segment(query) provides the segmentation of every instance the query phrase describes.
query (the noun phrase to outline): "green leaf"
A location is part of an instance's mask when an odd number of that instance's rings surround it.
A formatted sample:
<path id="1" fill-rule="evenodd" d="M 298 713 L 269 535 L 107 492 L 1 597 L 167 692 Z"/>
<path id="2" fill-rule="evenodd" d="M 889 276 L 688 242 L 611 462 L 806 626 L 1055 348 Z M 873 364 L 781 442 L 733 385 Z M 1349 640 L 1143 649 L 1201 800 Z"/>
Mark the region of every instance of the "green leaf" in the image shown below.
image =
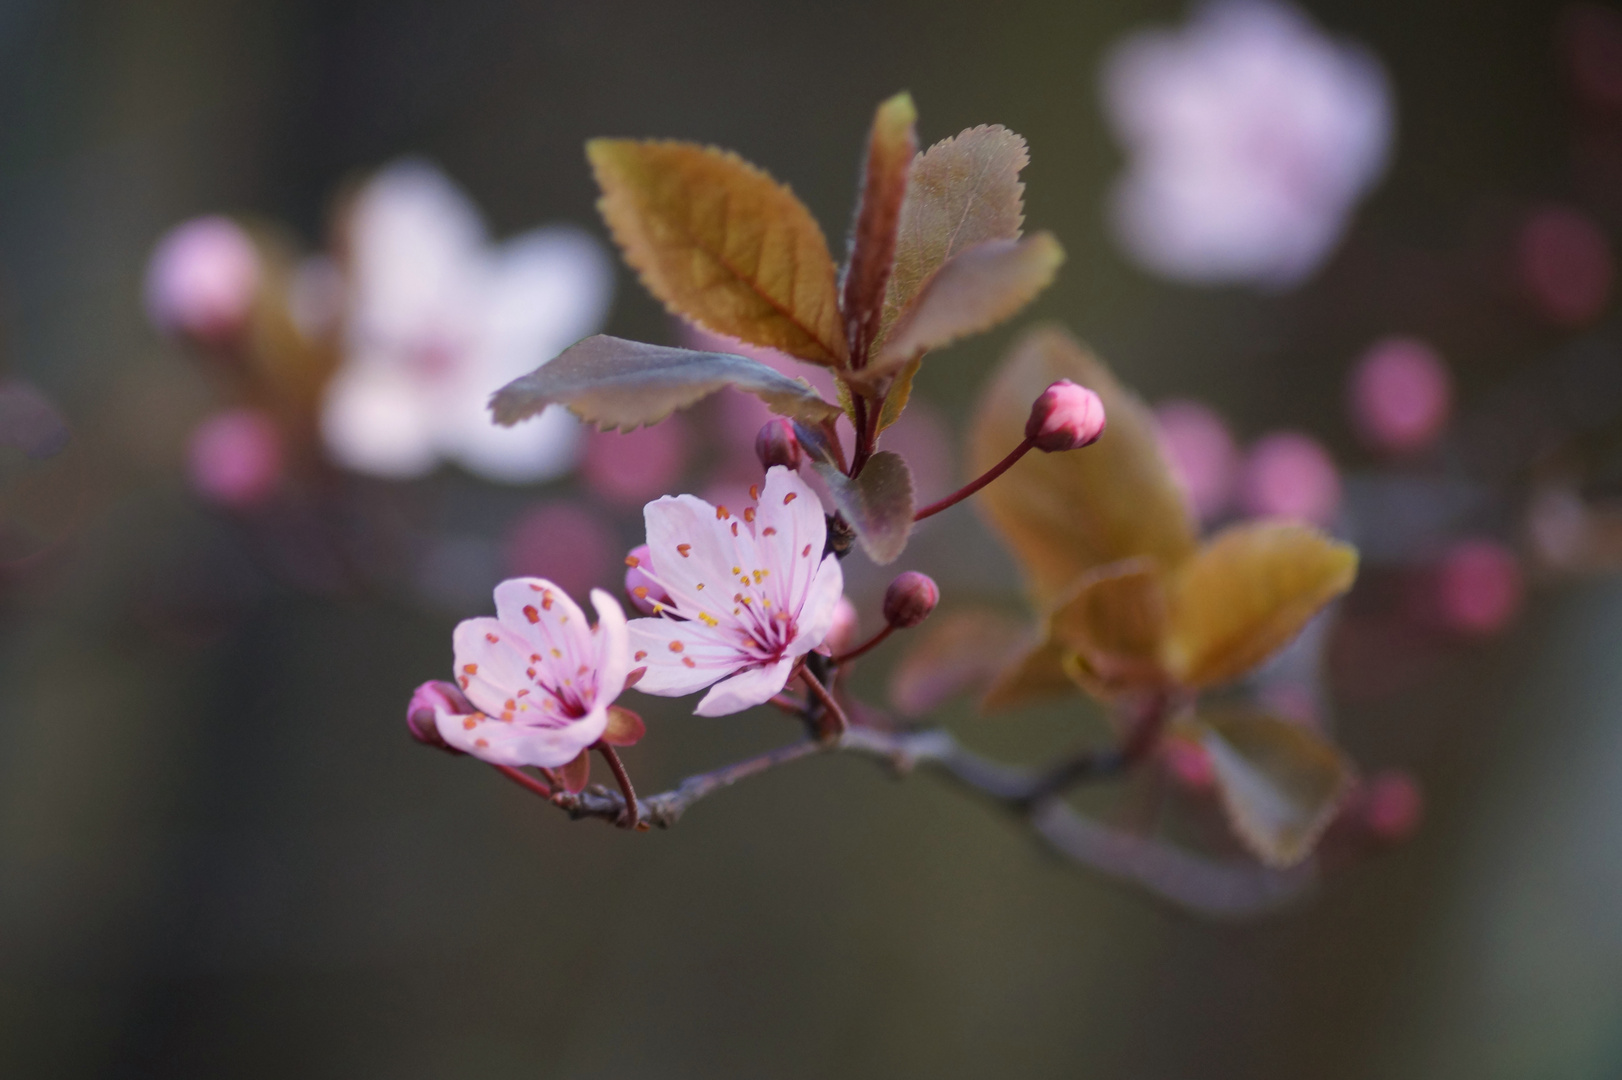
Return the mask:
<path id="1" fill-rule="evenodd" d="M 848 359 L 846 337 L 839 309 L 836 271 L 819 226 L 790 190 L 732 153 L 683 142 L 593 139 L 586 150 L 603 195 L 598 205 L 628 263 L 639 273 L 646 287 L 674 313 L 717 333 L 820 364 L 842 367 Z"/>
<path id="2" fill-rule="evenodd" d="M 868 460 L 857 478 L 852 479 L 828 462 L 819 458 L 812 461 L 813 467 L 826 484 L 836 507 L 855 531 L 861 547 L 876 564 L 884 565 L 894 561 L 905 548 L 913 523 L 914 506 L 912 479 L 904 459 L 896 453 L 881 450 Z"/>
<path id="3" fill-rule="evenodd" d="M 1357 551 L 1307 526 L 1289 522 L 1261 521 L 1236 525 L 1220 533 L 1178 570 L 1172 582 L 1170 626 L 1166 649 L 1167 665 L 1179 682 L 1192 687 L 1214 686 L 1237 679 L 1289 643 L 1324 605 L 1348 590 L 1356 577 Z"/>
<path id="4" fill-rule="evenodd" d="M 663 347 L 599 334 L 583 340 L 534 371 L 495 392 L 489 404 L 496 422 L 507 427 L 536 414 L 550 404 L 562 404 L 582 419 L 604 430 L 628 430 L 657 422 L 675 410 L 684 408 L 729 385 L 757 396 L 776 413 L 815 424 L 836 417 L 839 411 L 802 380 L 792 379 L 759 362 L 732 354 Z"/>
<path id="5" fill-rule="evenodd" d="M 1274 867 L 1287 867 L 1305 859 L 1333 818 L 1355 774 L 1342 752 L 1305 726 L 1264 714 L 1234 713 L 1200 718 L 1192 724 L 1193 732 L 1209 753 L 1219 794 L 1236 835 L 1260 860 Z"/>
<path id="6" fill-rule="evenodd" d="M 904 316 L 890 329 L 881 354 L 863 369 L 862 375 L 884 376 L 892 374 L 923 353 L 993 327 L 1019 311 L 1049 285 L 1066 255 L 1051 233 L 1041 232 L 1021 240 L 992 240 L 967 248 L 950 259 L 930 278 Z"/>
<path id="7" fill-rule="evenodd" d="M 1109 425 L 1097 444 L 1065 453 L 1028 453 L 1004 475 L 976 495 L 976 506 L 1016 557 L 1039 609 L 1045 610 L 1087 569 L 1139 556 L 1155 559 L 1164 571 L 1175 567 L 1195 551 L 1196 527 L 1181 490 L 1164 461 L 1150 411 L 1134 394 L 1120 385 L 1106 366 L 1060 328 L 1042 327 L 1027 333 L 1008 352 L 982 397 L 970 432 L 969 475 L 978 477 L 1022 442 L 1032 403 L 1055 379 L 1068 378 L 1097 392 L 1104 403 Z"/>
<path id="8" fill-rule="evenodd" d="M 1024 138 L 999 125 L 974 127 L 934 145 L 914 160 L 900 217 L 894 266 L 886 292 L 880 340 L 913 302 L 929 278 L 956 253 L 985 241 L 1018 239 L 1023 222 L 1023 185 L 1017 177 L 1029 160 Z"/>
<path id="9" fill-rule="evenodd" d="M 849 257 L 842 285 L 843 310 L 853 355 L 861 357 L 878 333 L 883 303 L 894 260 L 900 214 L 907 187 L 908 172 L 918 149 L 914 129 L 917 113 L 909 94 L 903 92 L 881 104 L 875 115 L 863 171 L 864 179 L 849 244 Z"/>

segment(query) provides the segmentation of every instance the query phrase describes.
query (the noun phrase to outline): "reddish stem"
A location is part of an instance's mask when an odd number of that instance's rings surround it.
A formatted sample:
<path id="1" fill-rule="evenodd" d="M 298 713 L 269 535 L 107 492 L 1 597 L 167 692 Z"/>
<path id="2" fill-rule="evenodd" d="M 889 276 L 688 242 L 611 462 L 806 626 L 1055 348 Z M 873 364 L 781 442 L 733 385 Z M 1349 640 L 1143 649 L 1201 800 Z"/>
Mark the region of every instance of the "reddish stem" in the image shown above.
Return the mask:
<path id="1" fill-rule="evenodd" d="M 914 522 L 920 521 L 944 510 L 971 496 L 1000 476 L 1016 463 L 1022 456 L 1034 447 L 1033 439 L 1027 438 L 1018 445 L 1003 459 L 978 478 L 955 492 L 915 512 Z"/>
<path id="2" fill-rule="evenodd" d="M 554 796 L 554 791 L 542 782 L 515 768 L 502 765 L 493 765 L 495 769 L 504 776 L 535 794 L 549 800 Z"/>
<path id="3" fill-rule="evenodd" d="M 845 653 L 832 657 L 833 663 L 839 665 L 854 659 L 866 653 L 884 641 L 896 628 L 893 624 L 887 624 L 884 628 L 863 644 Z"/>
<path id="4" fill-rule="evenodd" d="M 826 715 L 824 719 L 832 723 L 819 723 L 819 732 L 824 742 L 832 742 L 841 737 L 850 725 L 842 708 L 823 684 L 807 669 L 801 668 L 799 675 L 822 705 Z"/>
<path id="5" fill-rule="evenodd" d="M 639 823 L 639 805 L 632 783 L 620 759 L 614 749 L 606 743 L 599 741 L 593 746 L 602 756 L 612 771 L 626 803 L 626 814 L 620 826 L 629 830 L 635 830 Z"/>

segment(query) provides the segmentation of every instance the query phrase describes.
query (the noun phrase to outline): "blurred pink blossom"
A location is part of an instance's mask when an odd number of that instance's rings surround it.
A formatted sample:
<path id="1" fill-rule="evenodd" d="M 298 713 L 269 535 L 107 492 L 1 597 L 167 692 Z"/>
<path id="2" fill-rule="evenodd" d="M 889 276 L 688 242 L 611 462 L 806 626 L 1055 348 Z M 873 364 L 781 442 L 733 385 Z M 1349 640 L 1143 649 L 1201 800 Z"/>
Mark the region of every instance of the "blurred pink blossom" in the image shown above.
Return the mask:
<path id="1" fill-rule="evenodd" d="M 1437 597 L 1440 616 L 1449 628 L 1465 634 L 1488 635 L 1504 630 L 1518 613 L 1523 602 L 1524 582 L 1519 562 L 1511 551 L 1498 542 L 1483 538 L 1458 542 L 1444 554 L 1437 571 Z"/>
<path id="2" fill-rule="evenodd" d="M 1230 429 L 1219 414 L 1202 403 L 1190 400 L 1171 400 L 1156 406 L 1155 415 L 1160 442 L 1169 464 L 1198 516 L 1205 521 L 1214 520 L 1226 510 L 1231 502 L 1240 467 L 1239 451 Z"/>
<path id="3" fill-rule="evenodd" d="M 1355 797 L 1356 805 L 1365 826 L 1378 839 L 1394 842 L 1406 839 L 1418 829 L 1423 817 L 1423 793 L 1412 776 L 1399 770 L 1386 770 L 1369 777 Z"/>
<path id="4" fill-rule="evenodd" d="M 228 217 L 213 215 L 195 218 L 176 226 L 159 241 L 146 268 L 145 297 L 148 317 L 156 327 L 168 333 L 185 336 L 211 348 L 229 344 L 246 330 L 260 282 L 261 271 L 258 253 L 247 232 Z"/>
<path id="5" fill-rule="evenodd" d="M 1451 374 L 1439 354 L 1425 342 L 1411 338 L 1393 337 L 1376 342 L 1354 368 L 1349 385 L 1349 405 L 1354 425 L 1372 447 L 1391 452 L 1411 452 L 1425 448 L 1433 442 L 1448 422 L 1452 401 Z"/>
<path id="6" fill-rule="evenodd" d="M 591 588 L 613 581 L 617 559 L 613 553 L 623 549 L 607 522 L 588 508 L 573 502 L 555 501 L 538 505 L 518 517 L 507 530 L 503 546 L 507 572 L 513 576 L 547 576 L 570 594 L 583 594 Z"/>
<path id="7" fill-rule="evenodd" d="M 1182 787 L 1193 792 L 1206 792 L 1213 789 L 1215 782 L 1215 774 L 1209 754 L 1203 745 L 1191 739 L 1179 737 L 1171 737 L 1164 740 L 1160 749 L 1161 762 L 1169 774 Z"/>
<path id="8" fill-rule="evenodd" d="M 484 478 L 511 483 L 554 477 L 574 466 L 580 432 L 579 424 L 557 405 L 509 429 L 494 425 L 485 407 L 492 392 L 537 367 L 600 326 L 611 296 L 614 273 L 600 242 L 573 226 L 548 226 L 492 247 L 479 213 L 463 193 L 431 165 L 409 160 L 384 169 L 359 192 L 346 219 L 345 359 L 327 389 L 321 428 L 332 457 L 347 468 L 394 479 L 426 474 L 442 459 L 452 459 Z"/>
<path id="9" fill-rule="evenodd" d="M 1248 515 L 1256 517 L 1283 517 L 1326 527 L 1333 523 L 1339 511 L 1341 492 L 1339 473 L 1329 453 L 1314 438 L 1298 432 L 1282 431 L 1263 436 L 1251 447 L 1243 465 L 1239 483 L 1241 505 Z"/>
<path id="10" fill-rule="evenodd" d="M 1190 282 L 1247 282 L 1285 288 L 1307 277 L 1336 246 L 1354 204 L 1383 173 L 1393 126 L 1391 95 L 1379 61 L 1359 45 L 1325 36 L 1299 9 L 1271 0 L 1219 0 L 1196 8 L 1184 28 L 1140 31 L 1114 46 L 1102 69 L 1105 114 L 1128 153 L 1128 169 L 1112 193 L 1113 230 L 1127 253 L 1153 272 Z"/>
<path id="11" fill-rule="evenodd" d="M 245 508 L 261 503 L 274 492 L 282 477 L 284 465 L 284 451 L 281 433 L 271 418 L 257 409 L 238 408 L 218 412 L 201 423 L 191 435 L 188 452 L 189 475 L 193 488 L 203 497 L 226 506 Z"/>
<path id="12" fill-rule="evenodd" d="M 833 656 L 849 651 L 858 642 L 859 624 L 859 616 L 855 607 L 847 597 L 841 596 L 834 610 L 832 625 L 825 638 L 823 647 Z"/>
<path id="13" fill-rule="evenodd" d="M 1552 323 L 1574 327 L 1591 321 L 1603 311 L 1609 298 L 1615 270 L 1609 243 L 1599 226 L 1588 216 L 1576 210 L 1558 206 L 1546 206 L 1535 211 L 1524 221 L 1517 239 L 1517 267 L 1522 288 L 1537 312 Z"/>
<path id="14" fill-rule="evenodd" d="M 581 471 L 585 480 L 598 495 L 612 504 L 639 507 L 648 500 L 670 491 L 683 472 L 688 454 L 689 435 L 687 423 L 680 414 L 673 414 L 656 424 L 629 432 L 589 432 L 586 437 L 585 452 Z"/>

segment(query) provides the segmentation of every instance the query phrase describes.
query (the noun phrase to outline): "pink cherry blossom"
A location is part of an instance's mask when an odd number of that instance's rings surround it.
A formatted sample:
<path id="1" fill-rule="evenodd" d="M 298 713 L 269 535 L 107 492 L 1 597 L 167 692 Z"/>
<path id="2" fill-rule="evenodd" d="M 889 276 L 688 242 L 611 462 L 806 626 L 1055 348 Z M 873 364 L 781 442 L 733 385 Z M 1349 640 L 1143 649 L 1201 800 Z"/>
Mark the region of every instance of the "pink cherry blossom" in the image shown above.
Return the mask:
<path id="1" fill-rule="evenodd" d="M 608 723 L 608 709 L 624 688 L 630 668 L 627 623 L 619 603 L 602 590 L 592 590 L 591 599 L 599 619 L 593 628 L 578 605 L 552 582 L 541 578 L 516 578 L 501 583 L 494 592 L 497 615 L 460 622 L 453 635 L 456 681 L 475 711 L 458 715 L 442 704 L 434 705 L 437 731 L 448 746 L 496 765 L 560 768 L 602 738 Z"/>
<path id="2" fill-rule="evenodd" d="M 600 242 L 572 225 L 539 228 L 498 245 L 490 243 L 478 210 L 462 191 L 430 164 L 407 160 L 384 169 L 360 190 L 344 220 L 343 361 L 325 389 L 321 429 L 329 453 L 340 465 L 363 473 L 400 479 L 422 476 L 448 458 L 490 481 L 517 483 L 553 478 L 574 467 L 581 427 L 560 405 L 510 429 L 492 424 L 486 405 L 493 391 L 534 369 L 600 326 L 612 293 L 613 270 Z"/>
<path id="3" fill-rule="evenodd" d="M 242 508 L 256 505 L 270 496 L 281 481 L 284 468 L 283 438 L 273 420 L 260 410 L 248 407 L 220 411 L 206 419 L 192 434 L 188 449 L 189 474 L 193 488 L 207 499 L 224 505 Z"/>
<path id="4" fill-rule="evenodd" d="M 1395 452 L 1412 452 L 1428 446 L 1440 434 L 1448 419 L 1452 398 L 1451 378 L 1441 357 L 1425 341 L 1398 337 L 1381 340 L 1373 346 L 1354 369 L 1349 388 L 1351 415 L 1364 439 L 1374 447 Z"/>
<path id="5" fill-rule="evenodd" d="M 248 234 L 231 219 L 221 216 L 204 216 L 184 222 L 165 235 L 154 250 L 147 268 L 145 286 L 147 312 L 154 325 L 167 332 L 187 336 L 207 346 L 224 346 L 246 329 L 261 278 L 260 259 Z"/>
<path id="6" fill-rule="evenodd" d="M 660 616 L 631 621 L 632 665 L 647 668 L 636 688 L 659 696 L 681 696 L 712 687 L 694 712 L 707 717 L 729 714 L 764 702 L 783 689 L 798 659 L 821 644 L 831 630 L 844 586 L 838 558 L 823 554 L 826 526 L 822 508 L 813 491 L 795 474 L 780 466 L 769 470 L 757 504 L 735 509 L 711 504 L 690 495 L 661 498 L 644 508 L 650 559 L 648 574 L 674 601 Z"/>
<path id="7" fill-rule="evenodd" d="M 1327 527 L 1333 523 L 1338 514 L 1341 497 L 1341 486 L 1338 472 L 1328 452 L 1317 440 L 1298 432 L 1283 431 L 1269 434 L 1258 440 L 1249 451 L 1240 478 L 1240 495 L 1243 508 L 1250 516 L 1288 518 Z"/>
<path id="8" fill-rule="evenodd" d="M 1025 430 L 1026 438 L 1032 441 L 1037 449 L 1047 452 L 1061 452 L 1081 448 L 1094 442 L 1102 435 L 1106 425 L 1105 409 L 1101 400 L 1095 392 L 1066 379 L 1060 379 L 1046 388 L 1033 404 Z"/>
<path id="9" fill-rule="evenodd" d="M 1248 282 L 1283 288 L 1305 279 L 1335 248 L 1353 206 L 1384 170 L 1393 124 L 1389 82 L 1376 58 L 1356 44 L 1325 36 L 1299 8 L 1269 0 L 1219 0 L 1197 6 L 1185 28 L 1134 33 L 1111 51 L 1101 74 L 1106 115 L 1128 152 L 1129 167 L 1113 193 L 1113 226 L 1126 252 L 1151 271 L 1190 282 Z"/>

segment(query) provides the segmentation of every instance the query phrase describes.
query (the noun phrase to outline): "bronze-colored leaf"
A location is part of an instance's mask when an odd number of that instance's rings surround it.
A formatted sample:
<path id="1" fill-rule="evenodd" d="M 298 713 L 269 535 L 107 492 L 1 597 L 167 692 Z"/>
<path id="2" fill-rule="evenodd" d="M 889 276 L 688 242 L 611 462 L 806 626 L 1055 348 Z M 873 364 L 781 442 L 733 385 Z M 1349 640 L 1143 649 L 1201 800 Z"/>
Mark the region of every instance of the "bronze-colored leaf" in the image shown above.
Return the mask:
<path id="1" fill-rule="evenodd" d="M 1355 775 L 1349 762 L 1340 750 L 1306 726 L 1261 713 L 1232 713 L 1201 717 L 1192 723 L 1193 732 L 1209 753 L 1219 794 L 1236 835 L 1262 862 L 1278 868 L 1293 865 L 1307 856 L 1333 818 Z"/>
<path id="2" fill-rule="evenodd" d="M 1133 690 L 1160 685 L 1166 678 L 1159 658 L 1166 629 L 1166 601 L 1159 568 L 1152 559 L 1136 558 L 1089 570 L 1081 577 L 1070 597 L 1049 618 L 1050 636 L 1077 659 L 1067 663 L 1067 672 L 1096 697 L 1109 698 Z"/>
<path id="3" fill-rule="evenodd" d="M 893 670 L 889 682 L 889 699 L 901 714 L 914 717 L 924 715 L 957 695 L 983 686 L 996 674 L 1025 629 L 1023 624 L 999 612 L 984 610 L 963 610 L 936 614 L 916 632 L 922 635 Z"/>
<path id="4" fill-rule="evenodd" d="M 909 401 L 913 384 L 917 373 L 921 366 L 921 358 L 914 358 L 899 371 L 891 382 L 885 397 L 878 421 L 878 430 L 882 432 L 899 420 Z"/>
<path id="5" fill-rule="evenodd" d="M 1023 222 L 1023 185 L 1017 177 L 1029 160 L 1024 138 L 999 125 L 974 127 L 936 144 L 914 160 L 899 223 L 894 267 L 887 287 L 880 335 L 881 339 L 913 301 L 928 280 L 950 257 L 971 246 L 991 240 L 1018 239 Z"/>
<path id="6" fill-rule="evenodd" d="M 631 746 L 640 741 L 645 735 L 645 723 L 639 715 L 632 710 L 616 705 L 611 705 L 608 709 L 608 721 L 600 740 L 611 746 Z"/>
<path id="7" fill-rule="evenodd" d="M 901 456 L 889 451 L 880 451 L 868 459 L 860 474 L 854 480 L 825 460 L 813 458 L 812 466 L 825 483 L 836 507 L 855 531 L 861 547 L 874 562 L 883 565 L 893 562 L 905 548 L 913 524 L 914 504 L 910 470 Z"/>
<path id="8" fill-rule="evenodd" d="M 850 238 L 848 260 L 842 285 L 844 319 L 852 355 L 860 359 L 877 336 L 884 298 L 894 260 L 901 207 L 906 193 L 908 172 L 917 152 L 915 131 L 916 109 L 909 94 L 903 92 L 882 103 L 875 114 L 863 171 L 863 184 Z"/>
<path id="9" fill-rule="evenodd" d="M 1170 586 L 1171 610 L 1166 650 L 1167 667 L 1180 682 L 1194 688 L 1232 682 L 1289 643 L 1325 604 L 1347 591 L 1355 578 L 1358 559 L 1354 548 L 1332 540 L 1308 526 L 1287 522 L 1262 521 L 1237 525 L 1223 531 L 1178 570 Z"/>
<path id="10" fill-rule="evenodd" d="M 577 757 L 556 771 L 566 790 L 571 793 L 577 794 L 584 789 L 589 781 L 591 764 L 589 750 L 582 750 Z"/>
<path id="11" fill-rule="evenodd" d="M 711 331 L 824 365 L 844 365 L 848 351 L 837 299 L 836 271 L 819 226 L 789 189 L 730 152 L 683 142 L 593 139 L 586 151 L 603 194 L 598 206 L 626 257 L 648 289 L 673 312 Z"/>
<path id="12" fill-rule="evenodd" d="M 736 355 L 659 346 L 598 334 L 580 342 L 531 373 L 513 381 L 493 394 L 490 405 L 496 423 L 509 426 L 538 413 L 552 403 L 566 406 L 572 413 L 604 430 L 628 430 L 655 422 L 729 385 L 756 395 L 776 413 L 817 424 L 839 415 L 836 407 L 822 399 L 805 381 L 789 377 L 757 361 Z"/>
<path id="13" fill-rule="evenodd" d="M 1195 551 L 1195 526 L 1181 490 L 1164 461 L 1149 409 L 1133 394 L 1117 382 L 1106 366 L 1060 328 L 1043 326 L 1021 337 L 1003 360 L 981 402 L 970 433 L 969 475 L 979 476 L 1022 442 L 1032 403 L 1056 379 L 1067 378 L 1096 391 L 1104 402 L 1109 424 L 1099 442 L 1085 449 L 1059 453 L 1031 452 L 975 497 L 978 508 L 1015 556 L 1041 609 L 1090 568 L 1137 556 L 1153 558 L 1168 571 Z"/>
<path id="14" fill-rule="evenodd" d="M 1021 240 L 992 240 L 970 247 L 951 258 L 929 279 L 903 317 L 890 329 L 880 354 L 862 372 L 880 376 L 892 375 L 925 352 L 989 329 L 1015 314 L 1051 283 L 1066 254 L 1051 233 L 1041 232 Z"/>
<path id="15" fill-rule="evenodd" d="M 1077 686 L 1066 670 L 1066 649 L 1046 634 L 1044 627 L 1036 631 L 1040 636 L 1026 643 L 1004 666 L 981 699 L 979 707 L 984 712 L 993 712 L 1074 694 Z"/>

